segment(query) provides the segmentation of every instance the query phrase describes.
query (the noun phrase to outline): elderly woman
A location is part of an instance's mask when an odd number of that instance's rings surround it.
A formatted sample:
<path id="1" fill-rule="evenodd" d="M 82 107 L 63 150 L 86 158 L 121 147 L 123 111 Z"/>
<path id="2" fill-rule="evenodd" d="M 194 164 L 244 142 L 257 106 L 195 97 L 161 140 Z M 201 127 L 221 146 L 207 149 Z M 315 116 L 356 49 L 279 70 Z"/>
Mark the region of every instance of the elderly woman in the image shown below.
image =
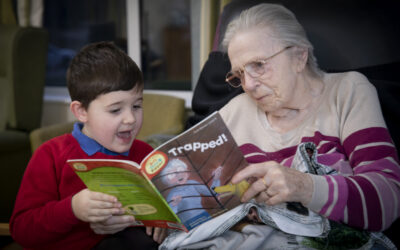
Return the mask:
<path id="1" fill-rule="evenodd" d="M 341 222 L 353 227 L 375 231 L 387 229 L 400 213 L 400 169 L 396 151 L 382 116 L 376 90 L 361 73 L 353 72 L 328 74 L 321 71 L 318 67 L 313 52 L 313 48 L 306 36 L 305 32 L 292 13 L 281 5 L 267 4 L 260 4 L 245 11 L 228 25 L 223 42 L 228 54 L 232 68 L 225 80 L 234 87 L 241 87 L 245 92 L 231 100 L 220 112 L 246 157 L 250 166 L 235 175 L 233 179 L 234 184 L 253 176 L 257 178 L 241 199 L 245 202 L 253 198 L 268 205 L 274 205 L 285 202 L 299 202 L 310 209 L 332 220 Z M 312 142 L 317 145 L 318 154 L 317 158 L 318 162 L 336 169 L 340 174 L 336 175 L 319 176 L 301 172 L 290 168 L 297 146 L 303 142 Z"/>

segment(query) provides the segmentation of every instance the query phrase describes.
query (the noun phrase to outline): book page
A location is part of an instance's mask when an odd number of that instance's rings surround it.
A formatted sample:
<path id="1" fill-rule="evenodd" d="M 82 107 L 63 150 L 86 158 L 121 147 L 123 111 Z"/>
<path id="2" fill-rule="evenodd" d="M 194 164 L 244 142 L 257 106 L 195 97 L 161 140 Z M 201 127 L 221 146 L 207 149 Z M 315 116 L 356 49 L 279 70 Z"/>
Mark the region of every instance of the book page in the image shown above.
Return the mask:
<path id="1" fill-rule="evenodd" d="M 239 196 L 234 195 L 222 197 L 214 191 L 214 188 L 220 186 L 228 184 L 235 173 L 247 166 L 247 163 L 236 143 L 219 114 L 216 112 L 189 130 L 160 146 L 143 161 L 142 168 L 182 222 L 189 230 L 218 215 L 240 204 Z"/>
<path id="2" fill-rule="evenodd" d="M 125 209 L 127 214 L 131 214 L 135 217 L 137 225 L 144 225 L 166 227 L 165 223 L 170 223 L 169 227 L 182 229 L 182 226 L 179 226 L 179 220 L 171 210 L 154 187 L 145 178 L 137 167 L 132 166 L 133 162 L 113 160 L 99 160 L 69 160 L 68 162 L 85 184 L 90 190 L 109 194 L 115 196 Z"/>

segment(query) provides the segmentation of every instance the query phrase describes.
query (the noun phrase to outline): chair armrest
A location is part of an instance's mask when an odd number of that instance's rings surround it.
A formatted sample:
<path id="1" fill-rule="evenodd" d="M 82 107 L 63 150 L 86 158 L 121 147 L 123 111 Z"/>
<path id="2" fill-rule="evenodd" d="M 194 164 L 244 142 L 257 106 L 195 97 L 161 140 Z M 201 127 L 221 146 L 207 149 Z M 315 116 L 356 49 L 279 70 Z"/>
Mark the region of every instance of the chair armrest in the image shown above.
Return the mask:
<path id="1" fill-rule="evenodd" d="M 0 223 L 0 236 L 8 236 L 10 235 L 9 224 L 10 223 Z"/>
<path id="2" fill-rule="evenodd" d="M 74 122 L 67 122 L 69 123 L 64 123 L 47 126 L 36 129 L 31 132 L 29 136 L 30 137 L 31 149 L 33 153 L 42 143 L 55 137 L 63 134 L 72 132 Z"/>

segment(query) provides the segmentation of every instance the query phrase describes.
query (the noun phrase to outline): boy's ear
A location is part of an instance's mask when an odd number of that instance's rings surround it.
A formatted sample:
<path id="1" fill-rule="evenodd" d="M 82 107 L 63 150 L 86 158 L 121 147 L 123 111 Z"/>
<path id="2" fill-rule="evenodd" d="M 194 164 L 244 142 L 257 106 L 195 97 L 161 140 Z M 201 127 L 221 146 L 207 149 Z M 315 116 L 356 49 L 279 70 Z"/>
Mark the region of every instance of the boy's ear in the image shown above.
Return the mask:
<path id="1" fill-rule="evenodd" d="M 82 106 L 81 102 L 75 100 L 70 103 L 70 109 L 73 114 L 80 122 L 85 123 L 87 120 L 87 113 L 86 109 Z"/>

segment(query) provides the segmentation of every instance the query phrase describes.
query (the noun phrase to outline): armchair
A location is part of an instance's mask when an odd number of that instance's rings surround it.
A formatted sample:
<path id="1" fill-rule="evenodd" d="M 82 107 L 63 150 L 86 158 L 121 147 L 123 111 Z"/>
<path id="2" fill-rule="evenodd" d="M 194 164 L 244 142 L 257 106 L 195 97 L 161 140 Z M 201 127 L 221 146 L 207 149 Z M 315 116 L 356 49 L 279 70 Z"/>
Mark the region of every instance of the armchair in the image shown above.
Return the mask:
<path id="1" fill-rule="evenodd" d="M 146 142 L 155 147 L 176 135 L 184 131 L 186 117 L 185 102 L 183 99 L 167 95 L 144 93 L 143 98 L 143 105 L 144 111 L 143 124 L 139 134 L 138 134 L 137 138 Z"/>
<path id="2" fill-rule="evenodd" d="M 0 142 L 0 157 L 1 167 L 0 188 L 1 192 L 0 199 L 0 222 L 8 222 L 10 216 L 12 211 L 15 199 L 24 170 L 31 155 L 29 136 L 29 132 L 40 126 L 43 94 L 45 79 L 46 60 L 47 56 L 48 34 L 46 30 L 41 28 L 21 27 L 14 25 L 0 25 Z"/>

